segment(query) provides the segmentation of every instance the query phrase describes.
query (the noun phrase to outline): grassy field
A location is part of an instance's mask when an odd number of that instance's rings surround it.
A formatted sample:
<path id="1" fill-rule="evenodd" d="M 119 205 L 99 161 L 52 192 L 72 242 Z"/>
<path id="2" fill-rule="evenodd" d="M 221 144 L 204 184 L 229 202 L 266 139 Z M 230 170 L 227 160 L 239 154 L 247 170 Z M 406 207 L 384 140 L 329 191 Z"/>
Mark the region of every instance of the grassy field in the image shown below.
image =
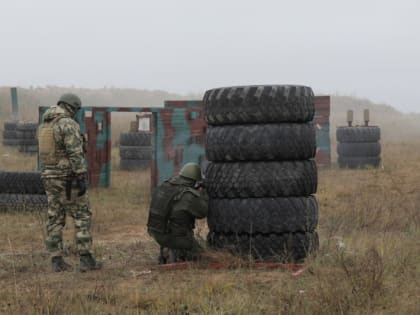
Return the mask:
<path id="1" fill-rule="evenodd" d="M 156 263 L 158 248 L 147 234 L 145 226 L 149 201 L 150 171 L 134 172 L 118 171 L 116 150 L 113 162 L 112 189 L 91 189 L 90 198 L 94 216 L 93 228 L 94 248 L 97 256 L 104 264 L 104 270 L 83 274 L 75 271 L 58 274 L 50 272 L 50 261 L 44 246 L 44 213 L 19 214 L 15 213 L 0 213 L 0 314 L 420 314 L 420 143 L 383 145 L 384 168 L 375 170 L 339 170 L 334 167 L 319 170 L 319 187 L 317 196 L 320 204 L 319 232 L 321 245 L 318 255 L 307 260 L 305 271 L 298 278 L 283 270 L 258 270 L 247 267 L 247 262 L 241 262 L 242 267 L 220 270 L 211 270 L 198 267 L 175 271 L 158 270 Z M 35 157 L 28 157 L 11 148 L 0 147 L 0 169 L 19 170 L 35 170 Z M 65 232 L 67 260 L 76 267 L 79 258 L 74 254 L 72 221 L 68 220 Z M 207 232 L 206 223 L 201 221 L 196 232 L 204 240 Z M 226 254 L 211 254 L 223 260 L 235 260 Z"/>

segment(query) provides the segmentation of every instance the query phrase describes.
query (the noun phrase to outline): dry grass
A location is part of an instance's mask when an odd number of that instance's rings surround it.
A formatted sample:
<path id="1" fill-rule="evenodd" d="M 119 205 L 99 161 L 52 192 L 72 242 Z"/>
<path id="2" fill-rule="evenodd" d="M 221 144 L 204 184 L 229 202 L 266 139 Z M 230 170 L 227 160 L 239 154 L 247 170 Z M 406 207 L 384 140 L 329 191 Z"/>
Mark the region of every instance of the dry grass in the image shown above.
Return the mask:
<path id="1" fill-rule="evenodd" d="M 310 258 L 302 275 L 295 277 L 289 271 L 275 270 L 258 270 L 245 267 L 226 270 L 207 270 L 200 267 L 177 271 L 160 271 L 155 264 L 158 251 L 156 244 L 148 237 L 145 227 L 149 197 L 149 172 L 125 172 L 117 170 L 115 152 L 111 188 L 90 190 L 90 197 L 94 215 L 93 232 L 95 253 L 104 263 L 104 270 L 83 274 L 76 271 L 59 274 L 50 273 L 49 259 L 44 247 L 44 214 L 0 214 L 0 314 L 420 314 L 420 185 L 420 143 L 384 145 L 384 168 L 376 170 L 353 170 L 323 169 L 319 172 L 320 233 L 321 247 L 317 257 Z M 15 169 L 35 170 L 36 158 L 25 156 L 12 149 L 0 147 L 0 169 Z M 67 260 L 76 266 L 78 262 L 70 240 L 66 245 L 68 255 Z M 73 234 L 72 223 L 69 219 L 65 232 L 66 239 L 71 240 Z M 200 222 L 198 232 L 204 239 L 207 230 L 204 222 Z M 232 259 L 225 255 L 213 254 L 218 259 Z"/>

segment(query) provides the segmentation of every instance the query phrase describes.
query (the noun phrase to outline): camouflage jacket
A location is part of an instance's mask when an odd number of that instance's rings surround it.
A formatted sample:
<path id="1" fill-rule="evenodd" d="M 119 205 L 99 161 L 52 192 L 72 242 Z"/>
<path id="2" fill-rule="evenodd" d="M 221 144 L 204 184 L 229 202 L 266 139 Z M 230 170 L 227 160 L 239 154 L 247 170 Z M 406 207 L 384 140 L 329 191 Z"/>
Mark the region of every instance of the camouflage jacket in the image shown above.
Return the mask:
<path id="1" fill-rule="evenodd" d="M 205 189 L 200 191 L 191 187 L 191 181 L 183 178 L 179 176 L 175 176 L 169 180 L 174 183 L 187 186 L 182 194 L 176 197 L 173 203 L 172 210 L 169 220 L 169 230 L 171 235 L 178 236 L 183 236 L 192 234 L 195 226 L 195 219 L 205 218 L 208 213 L 208 195 Z"/>
<path id="2" fill-rule="evenodd" d="M 54 165 L 43 165 L 42 176 L 47 178 L 65 177 L 71 175 L 75 175 L 87 172 L 86 167 L 83 136 L 81 134 L 79 125 L 64 108 L 54 105 L 49 108 L 45 113 L 43 117 L 43 121 L 40 127 L 41 128 L 42 124 L 54 121 L 55 118 L 56 120 L 53 126 L 53 135 L 56 147 L 57 163 Z"/>

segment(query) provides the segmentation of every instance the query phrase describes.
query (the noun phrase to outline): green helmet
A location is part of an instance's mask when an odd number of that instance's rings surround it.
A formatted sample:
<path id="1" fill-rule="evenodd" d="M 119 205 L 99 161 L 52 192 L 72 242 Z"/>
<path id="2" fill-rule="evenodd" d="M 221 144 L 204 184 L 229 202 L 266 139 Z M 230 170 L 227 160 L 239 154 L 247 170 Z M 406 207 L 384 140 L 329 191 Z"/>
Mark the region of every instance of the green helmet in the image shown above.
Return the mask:
<path id="1" fill-rule="evenodd" d="M 196 181 L 201 181 L 202 179 L 201 169 L 197 163 L 190 162 L 190 163 L 185 164 L 182 168 L 179 173 L 180 176 L 187 178 L 192 179 Z"/>
<path id="2" fill-rule="evenodd" d="M 76 94 L 70 93 L 64 93 L 60 98 L 57 103 L 58 106 L 60 103 L 64 103 L 68 105 L 75 111 L 79 110 L 81 108 L 82 104 L 80 99 Z"/>

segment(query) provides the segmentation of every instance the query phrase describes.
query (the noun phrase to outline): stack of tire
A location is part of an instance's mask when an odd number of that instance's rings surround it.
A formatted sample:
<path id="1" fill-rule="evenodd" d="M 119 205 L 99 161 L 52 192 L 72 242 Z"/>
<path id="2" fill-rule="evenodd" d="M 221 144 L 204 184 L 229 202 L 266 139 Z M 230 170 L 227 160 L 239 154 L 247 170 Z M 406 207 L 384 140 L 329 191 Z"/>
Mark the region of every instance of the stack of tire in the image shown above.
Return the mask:
<path id="1" fill-rule="evenodd" d="M 120 134 L 120 145 L 119 149 L 120 159 L 120 169 L 125 170 L 137 170 L 144 169 L 150 167 L 151 163 L 152 156 L 151 133 L 148 131 L 136 131 L 134 132 L 126 132 Z"/>
<path id="2" fill-rule="evenodd" d="M 318 221 L 318 203 L 314 196 L 317 188 L 317 170 L 314 158 L 316 150 L 315 130 L 311 121 L 314 116 L 314 95 L 311 88 L 302 86 L 276 85 L 274 86 L 252 86 L 219 88 L 207 91 L 203 97 L 205 118 L 208 125 L 206 133 L 206 156 L 209 161 L 205 174 L 208 182 L 209 204 L 208 224 L 209 228 L 208 240 L 209 246 L 218 249 L 225 249 L 241 256 L 251 257 L 257 261 L 300 262 L 318 249 L 319 241 L 316 229 Z"/>
<path id="3" fill-rule="evenodd" d="M 24 172 L 0 171 L 0 211 L 20 212 L 29 211 L 42 210 L 47 208 L 47 198 L 41 178 L 41 174 L 38 172 Z"/>
<path id="4" fill-rule="evenodd" d="M 381 162 L 380 128 L 377 126 L 358 126 L 352 127 L 344 126 L 342 127 L 337 127 L 336 134 L 337 142 L 338 164 L 340 168 L 376 168 L 380 166 Z"/>
<path id="5" fill-rule="evenodd" d="M 4 121 L 3 140 L 3 145 L 6 146 L 16 146 L 20 143 L 19 142 L 17 138 L 16 131 L 17 121 L 6 121 L 5 123 Z"/>
<path id="6" fill-rule="evenodd" d="M 19 122 L 16 126 L 16 136 L 18 140 L 18 151 L 26 153 L 38 153 L 38 146 L 37 133 L 38 123 L 32 122 Z"/>

